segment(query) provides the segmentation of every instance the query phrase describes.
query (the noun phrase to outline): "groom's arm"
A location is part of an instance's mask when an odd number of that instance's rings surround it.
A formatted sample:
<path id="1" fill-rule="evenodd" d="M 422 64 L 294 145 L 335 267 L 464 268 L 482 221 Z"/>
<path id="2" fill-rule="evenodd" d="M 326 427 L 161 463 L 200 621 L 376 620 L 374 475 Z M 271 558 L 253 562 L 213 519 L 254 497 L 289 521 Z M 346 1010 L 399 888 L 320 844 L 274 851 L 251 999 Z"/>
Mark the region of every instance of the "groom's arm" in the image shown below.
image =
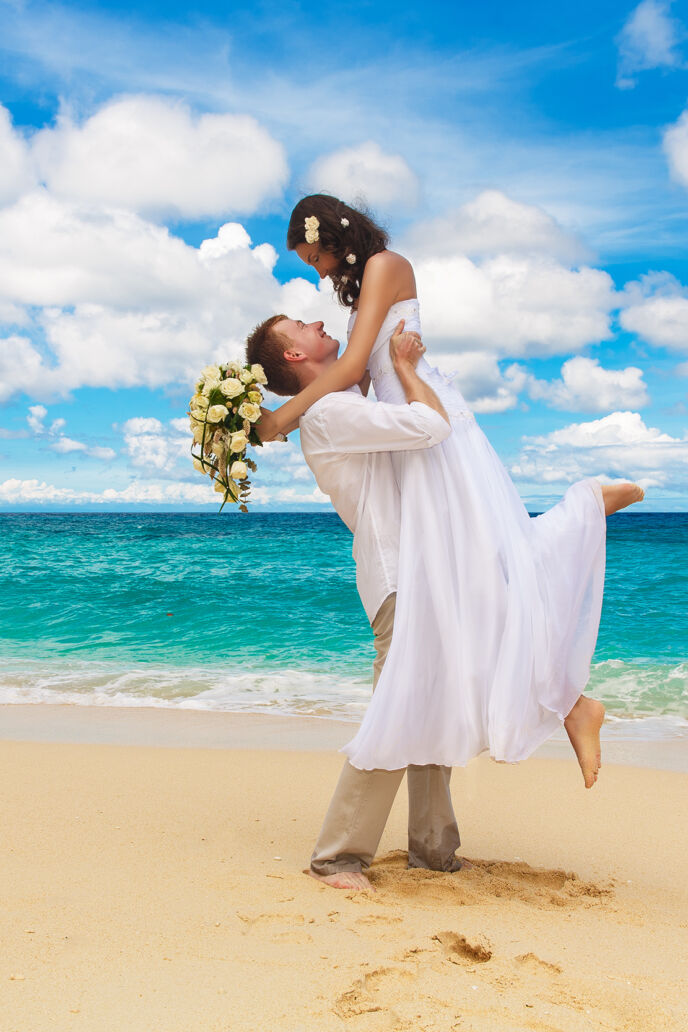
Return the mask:
<path id="1" fill-rule="evenodd" d="M 435 409 L 416 399 L 407 404 L 391 404 L 367 399 L 357 392 L 335 392 L 318 401 L 301 419 L 301 443 L 307 435 L 309 452 L 363 453 L 425 449 L 440 443 L 451 433 L 451 426 Z"/>
<path id="2" fill-rule="evenodd" d="M 417 375 L 416 367 L 425 349 L 420 338 L 415 334 L 403 332 L 392 336 L 390 343 L 390 355 L 398 378 L 404 390 L 407 403 L 420 402 L 435 410 L 449 423 L 449 419 L 442 403 L 432 388 Z"/>
<path id="3" fill-rule="evenodd" d="M 415 367 L 424 349 L 419 340 L 400 342 L 397 337 L 397 347 L 390 349 L 395 367 L 406 396 L 407 404 L 392 404 L 370 401 L 357 392 L 336 392 L 326 396 L 318 402 L 301 418 L 302 444 L 307 433 L 309 450 L 356 453 L 383 451 L 414 450 L 432 447 L 445 439 L 452 430 L 443 406 L 434 391 L 416 374 Z"/>

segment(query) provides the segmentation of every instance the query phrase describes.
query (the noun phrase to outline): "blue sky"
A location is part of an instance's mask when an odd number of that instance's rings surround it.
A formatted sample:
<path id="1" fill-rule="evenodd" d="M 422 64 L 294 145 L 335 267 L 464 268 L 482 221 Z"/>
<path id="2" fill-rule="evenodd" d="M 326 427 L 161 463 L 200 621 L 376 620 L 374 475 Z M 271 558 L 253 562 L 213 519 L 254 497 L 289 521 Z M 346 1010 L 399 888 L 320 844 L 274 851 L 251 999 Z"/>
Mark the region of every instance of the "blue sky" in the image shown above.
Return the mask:
<path id="1" fill-rule="evenodd" d="M 583 3 L 564 9 L 546 3 L 397 5 L 349 3 L 345 7 L 263 3 L 254 6 L 153 4 L 55 4 L 0 1 L 0 509 L 206 508 L 218 503 L 188 459 L 184 412 L 194 372 L 210 360 L 239 356 L 246 331 L 277 308 L 305 318 L 322 318 L 341 336 L 347 319 L 283 243 L 288 211 L 302 193 L 319 188 L 369 202 L 416 268 L 428 354 L 456 378 L 530 506 L 546 506 L 582 475 L 633 476 L 647 487 L 646 509 L 685 509 L 688 480 L 688 4 L 675 2 Z M 294 442 L 260 452 L 255 509 L 325 507 Z"/>

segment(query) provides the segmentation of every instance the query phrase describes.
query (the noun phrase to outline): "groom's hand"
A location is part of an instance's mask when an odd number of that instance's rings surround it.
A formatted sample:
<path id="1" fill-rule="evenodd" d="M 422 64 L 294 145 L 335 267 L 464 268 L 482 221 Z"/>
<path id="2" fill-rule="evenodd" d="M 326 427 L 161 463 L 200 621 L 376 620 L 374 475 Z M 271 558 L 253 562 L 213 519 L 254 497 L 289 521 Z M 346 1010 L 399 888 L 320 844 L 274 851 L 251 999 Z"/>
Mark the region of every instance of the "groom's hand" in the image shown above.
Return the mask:
<path id="1" fill-rule="evenodd" d="M 414 369 L 426 350 L 418 333 L 411 331 L 404 331 L 405 322 L 402 318 L 395 329 L 390 341 L 390 353 L 395 369 L 402 363 L 408 363 Z"/>

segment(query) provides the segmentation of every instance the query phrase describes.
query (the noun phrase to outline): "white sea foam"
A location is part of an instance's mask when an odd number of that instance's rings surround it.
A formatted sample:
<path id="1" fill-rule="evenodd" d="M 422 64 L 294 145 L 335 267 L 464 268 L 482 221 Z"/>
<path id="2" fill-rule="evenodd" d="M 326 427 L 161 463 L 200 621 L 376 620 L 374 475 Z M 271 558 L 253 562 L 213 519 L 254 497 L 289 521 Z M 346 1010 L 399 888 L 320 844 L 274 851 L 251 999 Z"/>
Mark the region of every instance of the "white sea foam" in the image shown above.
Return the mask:
<path id="1" fill-rule="evenodd" d="M 589 692 L 605 704 L 612 714 L 619 716 L 666 715 L 688 718 L 688 662 L 681 662 L 675 665 L 644 662 L 627 663 L 620 660 L 612 659 L 593 664 Z"/>
<path id="2" fill-rule="evenodd" d="M 96 662 L 66 664 L 62 669 L 48 668 L 34 664 L 15 672 L 6 670 L 0 673 L 0 704 L 39 703 L 129 707 L 153 707 L 218 711 L 270 712 L 333 717 L 358 722 L 370 698 L 371 690 L 369 682 L 354 678 L 300 670 L 284 670 L 237 674 L 201 667 L 181 668 L 147 665 L 123 669 Z"/>
<path id="3" fill-rule="evenodd" d="M 359 722 L 372 694 L 369 678 L 329 673 L 325 670 L 283 669 L 235 672 L 204 666 L 177 667 L 170 665 L 142 663 L 126 667 L 91 660 L 64 660 L 58 665 L 41 661 L 17 663 L 16 668 L 6 663 L 0 675 L 0 704 L 61 704 L 112 707 L 151 707 L 219 711 L 264 712 L 326 717 Z M 688 662 L 672 666 L 607 660 L 594 665 L 588 693 L 606 703 L 608 716 L 604 731 L 607 737 L 653 739 L 688 735 Z"/>

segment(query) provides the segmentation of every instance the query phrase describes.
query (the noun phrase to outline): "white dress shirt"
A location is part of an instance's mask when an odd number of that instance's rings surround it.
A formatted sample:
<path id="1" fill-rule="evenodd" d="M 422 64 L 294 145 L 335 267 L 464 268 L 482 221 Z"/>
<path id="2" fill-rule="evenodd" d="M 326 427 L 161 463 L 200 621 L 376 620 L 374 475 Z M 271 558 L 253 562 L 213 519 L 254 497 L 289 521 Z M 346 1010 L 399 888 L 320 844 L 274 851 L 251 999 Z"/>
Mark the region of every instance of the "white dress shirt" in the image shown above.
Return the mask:
<path id="1" fill-rule="evenodd" d="M 328 394 L 309 408 L 299 420 L 301 447 L 321 491 L 329 496 L 336 511 L 354 535 L 353 554 L 356 564 L 357 588 L 371 625 L 384 599 L 397 589 L 400 518 L 399 492 L 390 452 L 402 450 L 414 450 L 432 447 L 448 437 L 452 428 L 441 415 L 423 403 L 391 404 L 373 401 L 364 397 L 357 386 L 345 391 Z"/>

